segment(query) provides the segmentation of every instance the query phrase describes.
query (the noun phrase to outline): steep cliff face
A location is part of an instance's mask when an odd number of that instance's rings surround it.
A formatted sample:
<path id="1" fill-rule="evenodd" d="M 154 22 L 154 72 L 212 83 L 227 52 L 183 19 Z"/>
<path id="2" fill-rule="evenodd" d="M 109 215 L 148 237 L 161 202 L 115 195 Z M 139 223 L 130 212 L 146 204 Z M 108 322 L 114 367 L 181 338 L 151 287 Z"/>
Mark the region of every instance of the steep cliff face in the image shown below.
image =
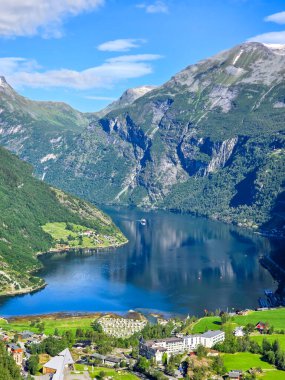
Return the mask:
<path id="1" fill-rule="evenodd" d="M 167 83 L 146 93 L 135 100 L 124 104 L 98 118 L 98 114 L 87 114 L 88 126 L 60 147 L 59 151 L 48 150 L 37 159 L 31 158 L 29 143 L 15 139 L 15 144 L 20 144 L 25 150 L 25 158 L 35 163 L 37 174 L 41 176 L 46 173 L 44 163 L 49 162 L 48 170 L 45 178 L 49 182 L 92 201 L 100 203 L 123 204 L 165 208 L 191 212 L 255 228 L 265 225 L 271 219 L 277 197 L 284 191 L 285 117 L 285 59 L 284 50 L 256 43 L 245 43 L 187 68 L 171 78 Z M 285 219 L 279 216 L 278 227 L 282 229 Z M 248 197 L 244 196 L 248 186 Z M 17 128 L 17 123 L 9 127 Z"/>
<path id="2" fill-rule="evenodd" d="M 142 86 L 134 88 L 127 89 L 121 96 L 121 97 L 110 104 L 105 108 L 100 111 L 99 110 L 96 114 L 98 118 L 102 118 L 103 117 L 110 112 L 120 108 L 128 106 L 132 104 L 138 99 L 146 94 L 156 88 L 156 86 L 149 86 L 145 85 L 147 86 Z"/>
<path id="3" fill-rule="evenodd" d="M 285 114 L 284 101 L 285 79 L 284 74 L 285 56 L 273 48 L 256 43 L 246 43 L 183 70 L 162 86 L 151 91 L 128 106 L 110 112 L 97 121 L 91 114 L 89 127 L 57 163 L 48 180 L 97 202 L 129 204 L 153 207 L 163 207 L 192 212 L 256 228 L 262 225 L 270 216 L 276 195 L 282 191 L 284 183 L 284 118 Z M 246 184 L 250 185 L 251 201 L 243 200 Z M 59 180 L 58 167 L 63 174 L 64 182 Z M 94 191 L 94 183 L 99 190 Z"/>

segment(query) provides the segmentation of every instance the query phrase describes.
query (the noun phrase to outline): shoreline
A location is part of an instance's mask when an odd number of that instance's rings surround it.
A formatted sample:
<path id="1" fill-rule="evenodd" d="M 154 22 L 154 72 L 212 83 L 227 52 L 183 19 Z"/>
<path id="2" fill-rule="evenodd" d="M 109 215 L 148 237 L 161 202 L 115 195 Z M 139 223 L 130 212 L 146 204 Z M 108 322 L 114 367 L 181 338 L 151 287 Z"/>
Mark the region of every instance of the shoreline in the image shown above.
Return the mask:
<path id="1" fill-rule="evenodd" d="M 102 251 L 112 250 L 123 246 L 129 243 L 128 239 L 125 240 L 127 241 L 119 244 L 102 247 L 94 247 L 90 248 L 86 247 L 78 248 L 80 247 L 70 247 L 66 246 L 66 247 L 60 249 L 58 248 L 51 248 L 50 250 L 42 252 L 37 252 L 34 256 L 38 257 L 50 254 L 62 253 L 67 252 L 77 252 L 86 251 L 87 253 L 92 251 L 95 253 Z"/>
<path id="2" fill-rule="evenodd" d="M 91 255 L 102 251 L 102 252 L 115 249 L 125 245 L 129 243 L 128 238 L 127 241 L 120 244 L 112 245 L 107 247 L 87 248 L 80 248 L 66 247 L 63 249 L 51 249 L 48 251 L 35 253 L 35 257 L 38 258 L 49 254 L 53 255 L 54 254 L 61 254 L 71 252 L 77 253 L 75 252 L 83 253 L 85 252 L 91 254 Z M 10 291 L 4 293 L 0 292 L 0 298 L 19 296 L 17 295 L 31 294 L 45 288 L 48 284 L 45 280 L 40 277 L 34 276 L 42 279 L 43 283 L 42 283 L 35 287 L 28 287 Z M 43 265 L 39 265 L 38 267 L 27 271 L 27 273 L 36 273 L 44 267 Z"/>

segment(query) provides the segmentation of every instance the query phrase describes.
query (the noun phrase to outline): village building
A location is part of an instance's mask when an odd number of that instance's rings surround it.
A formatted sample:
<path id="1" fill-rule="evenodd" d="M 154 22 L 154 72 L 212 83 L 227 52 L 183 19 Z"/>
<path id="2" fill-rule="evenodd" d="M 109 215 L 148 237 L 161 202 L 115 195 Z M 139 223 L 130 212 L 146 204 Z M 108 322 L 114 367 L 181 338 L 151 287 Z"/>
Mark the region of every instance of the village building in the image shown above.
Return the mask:
<path id="1" fill-rule="evenodd" d="M 46 363 L 43 367 L 43 375 L 48 374 L 52 376 L 51 379 L 54 380 L 64 380 L 64 375 L 69 372 L 69 371 L 74 370 L 74 362 L 70 352 L 68 348 L 67 348 L 54 357 Z"/>
<path id="2" fill-rule="evenodd" d="M 189 335 L 185 337 L 184 336 L 185 346 L 186 348 L 192 350 L 196 349 L 199 345 L 201 345 L 207 348 L 211 348 L 216 344 L 224 341 L 225 339 L 225 334 L 224 332 L 219 330 L 213 331 L 210 330 L 202 334 Z"/>
<path id="3" fill-rule="evenodd" d="M 183 338 L 178 338 L 172 337 L 174 338 L 169 338 L 145 341 L 143 340 L 140 341 L 139 350 L 140 355 L 145 356 L 148 360 L 154 358 L 157 363 L 162 362 L 162 358 L 165 353 L 169 355 L 178 354 L 184 352 L 184 342 Z"/>
<path id="4" fill-rule="evenodd" d="M 241 380 L 242 378 L 242 371 L 238 370 L 233 370 L 229 372 L 227 376 L 228 379 L 231 380 Z"/>
<path id="5" fill-rule="evenodd" d="M 235 328 L 233 332 L 234 336 L 239 337 L 243 337 L 245 334 L 243 330 L 243 327 L 241 326 L 239 326 Z"/>
<path id="6" fill-rule="evenodd" d="M 120 364 L 123 360 L 127 362 L 129 362 L 129 360 L 116 357 L 107 356 L 96 353 L 95 353 L 90 356 L 91 358 L 99 360 L 101 363 L 102 364 L 110 367 L 114 367 L 120 365 Z"/>
<path id="7" fill-rule="evenodd" d="M 32 338 L 35 334 L 36 333 L 26 330 L 25 331 L 18 333 L 19 338 L 23 340 L 29 339 Z"/>
<path id="8" fill-rule="evenodd" d="M 6 345 L 7 351 L 13 358 L 17 365 L 21 366 L 23 362 L 23 349 L 17 345 L 13 343 Z"/>
<path id="9" fill-rule="evenodd" d="M 124 338 L 129 337 L 135 333 L 140 332 L 144 328 L 148 321 L 144 320 L 125 318 L 117 318 L 108 316 L 104 316 L 97 321 L 101 326 L 104 332 L 109 335 L 119 338 Z"/>
<path id="10" fill-rule="evenodd" d="M 216 343 L 223 342 L 225 338 L 225 332 L 218 330 L 216 331 L 209 331 L 202 334 L 197 334 L 193 335 L 183 336 L 161 339 L 144 341 L 145 340 L 140 340 L 139 351 L 140 355 L 144 356 L 149 359 L 154 358 L 157 363 L 162 362 L 163 355 L 165 353 L 169 356 L 178 354 L 197 349 L 198 346 L 201 345 L 207 348 L 212 348 Z"/>
<path id="11" fill-rule="evenodd" d="M 266 323 L 260 321 L 256 324 L 255 328 L 261 333 L 263 333 L 266 329 L 267 325 L 266 327 Z"/>

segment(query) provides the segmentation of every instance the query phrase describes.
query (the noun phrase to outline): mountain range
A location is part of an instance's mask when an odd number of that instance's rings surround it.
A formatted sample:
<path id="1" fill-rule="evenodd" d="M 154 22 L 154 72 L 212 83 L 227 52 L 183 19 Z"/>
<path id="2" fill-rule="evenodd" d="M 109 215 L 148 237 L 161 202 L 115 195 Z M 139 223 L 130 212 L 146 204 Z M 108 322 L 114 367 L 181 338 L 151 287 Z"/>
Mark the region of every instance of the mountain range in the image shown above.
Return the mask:
<path id="1" fill-rule="evenodd" d="M 0 144 L 17 154 L 21 158 L 33 164 L 35 175 L 64 190 L 97 204 L 113 204 L 165 209 L 196 214 L 255 229 L 284 233 L 285 199 L 284 193 L 285 173 L 285 46 L 248 42 L 187 67 L 161 86 L 129 90 L 118 100 L 100 112 L 83 114 L 62 103 L 32 101 L 18 95 L 2 77 L 0 84 Z"/>

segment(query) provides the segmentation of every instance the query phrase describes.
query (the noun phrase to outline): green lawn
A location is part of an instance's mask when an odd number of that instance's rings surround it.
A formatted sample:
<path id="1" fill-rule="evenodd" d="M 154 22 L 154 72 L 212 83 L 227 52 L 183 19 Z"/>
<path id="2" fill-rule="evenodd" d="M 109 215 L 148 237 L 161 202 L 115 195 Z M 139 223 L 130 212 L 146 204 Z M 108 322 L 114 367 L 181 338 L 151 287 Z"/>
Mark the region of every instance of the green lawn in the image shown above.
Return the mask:
<path id="1" fill-rule="evenodd" d="M 241 370 L 245 371 L 251 368 L 255 368 L 259 367 L 263 369 L 275 369 L 274 366 L 273 366 L 266 362 L 262 361 L 260 356 L 261 355 L 244 352 L 245 353 L 227 354 L 222 354 L 225 366 L 228 371 L 236 369 L 237 370 Z"/>
<path id="2" fill-rule="evenodd" d="M 255 311 L 251 312 L 247 315 L 243 316 L 237 316 L 233 317 L 233 321 L 227 325 L 231 324 L 232 326 L 239 325 L 243 326 L 249 323 L 257 324 L 259 321 L 268 322 L 270 326 L 274 326 L 276 330 L 277 329 L 285 329 L 285 308 L 279 308 L 275 310 L 259 311 Z M 215 316 L 213 317 L 204 317 L 200 319 L 197 323 L 193 324 L 191 331 L 193 333 L 200 333 L 204 332 L 208 330 L 216 330 L 221 329 L 220 317 Z"/>
<path id="3" fill-rule="evenodd" d="M 241 325 L 245 325 L 249 323 L 257 324 L 259 321 L 268 322 L 270 326 L 274 326 L 274 328 L 279 329 L 285 329 L 285 308 L 279 308 L 274 310 L 260 311 L 254 311 L 245 316 L 238 316 L 234 317 L 234 321 L 238 324 Z"/>
<path id="4" fill-rule="evenodd" d="M 47 334 L 53 334 L 56 327 L 60 332 L 68 330 L 75 332 L 77 328 L 85 329 L 92 329 L 91 324 L 97 316 L 88 316 L 72 317 L 56 319 L 50 316 L 51 317 L 44 317 L 40 319 L 40 322 L 44 322 L 45 326 L 44 332 Z M 28 317 L 30 318 L 25 318 L 17 319 L 8 323 L 4 319 L 0 319 L 0 327 L 7 331 L 11 331 L 12 330 L 21 332 L 22 331 L 27 330 L 35 332 L 39 332 L 38 328 L 31 326 L 32 317 Z"/>
<path id="5" fill-rule="evenodd" d="M 202 333 L 208 330 L 217 330 L 221 329 L 225 331 L 231 330 L 229 331 L 232 331 L 236 325 L 237 324 L 230 321 L 225 324 L 222 326 L 221 324 L 220 317 L 205 317 L 201 319 L 197 322 L 197 323 L 193 325 L 191 331 L 188 331 L 195 334 L 198 333 Z"/>
<path id="6" fill-rule="evenodd" d="M 261 345 L 264 338 L 265 338 L 271 343 L 272 343 L 276 340 L 278 340 L 280 344 L 281 349 L 285 351 L 285 335 L 283 334 L 274 334 L 272 335 L 263 335 L 251 336 L 251 340 L 253 340 L 257 342 L 257 343 Z M 285 374 L 284 377 L 285 379 Z"/>
<path id="7" fill-rule="evenodd" d="M 109 246 L 118 243 L 115 237 L 110 236 L 108 237 L 104 235 L 98 233 L 97 234 L 95 230 L 91 230 L 94 232 L 94 236 L 83 236 L 84 231 L 90 230 L 89 228 L 79 225 L 73 223 L 69 223 L 68 224 L 72 229 L 67 229 L 67 224 L 64 222 L 56 222 L 52 223 L 48 223 L 43 226 L 42 227 L 45 232 L 51 235 L 54 240 L 57 244 L 66 245 L 72 248 L 100 248 Z"/>
<path id="8" fill-rule="evenodd" d="M 274 370 L 270 371 L 269 370 L 265 372 L 264 373 L 260 378 L 260 380 L 284 380 L 285 378 L 285 372 L 283 371 L 278 370 Z"/>
<path id="9" fill-rule="evenodd" d="M 116 370 L 109 368 L 98 367 L 94 367 L 92 372 L 92 367 L 78 364 L 76 364 L 74 368 L 78 371 L 83 371 L 85 368 L 89 370 L 89 373 L 92 378 L 95 378 L 102 371 L 104 371 L 107 377 L 111 377 L 115 380 L 138 380 L 138 377 L 128 372 L 120 370 L 116 371 Z"/>

